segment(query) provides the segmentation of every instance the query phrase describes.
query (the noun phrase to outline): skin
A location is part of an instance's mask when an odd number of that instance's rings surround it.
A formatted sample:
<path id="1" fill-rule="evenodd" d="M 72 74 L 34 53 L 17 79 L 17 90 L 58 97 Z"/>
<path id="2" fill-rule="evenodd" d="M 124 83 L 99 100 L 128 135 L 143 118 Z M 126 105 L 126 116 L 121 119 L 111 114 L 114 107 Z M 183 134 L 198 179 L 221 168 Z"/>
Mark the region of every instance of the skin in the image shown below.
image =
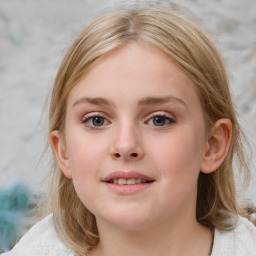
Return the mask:
<path id="1" fill-rule="evenodd" d="M 206 132 L 202 107 L 193 83 L 186 75 L 171 59 L 158 49 L 152 46 L 132 43 L 106 54 L 102 59 L 71 91 L 68 97 L 66 118 L 65 137 L 58 131 L 53 131 L 51 135 L 51 144 L 63 173 L 73 181 L 77 194 L 86 207 L 95 215 L 100 237 L 100 242 L 90 255 L 148 255 L 198 255 L 208 255 L 212 240 L 212 231 L 198 223 L 195 216 L 196 209 L 197 182 L 200 171 L 207 173 L 214 171 L 224 160 L 230 144 L 232 126 L 228 119 L 220 119 L 211 130 Z M 111 191 L 103 180 L 111 173 L 120 170 L 126 172 L 135 171 L 151 178 L 153 182 L 146 188 L 131 194 L 121 194 Z M 147 100 L 157 96 L 158 100 Z M 97 98 L 104 98 L 103 102 Z"/>

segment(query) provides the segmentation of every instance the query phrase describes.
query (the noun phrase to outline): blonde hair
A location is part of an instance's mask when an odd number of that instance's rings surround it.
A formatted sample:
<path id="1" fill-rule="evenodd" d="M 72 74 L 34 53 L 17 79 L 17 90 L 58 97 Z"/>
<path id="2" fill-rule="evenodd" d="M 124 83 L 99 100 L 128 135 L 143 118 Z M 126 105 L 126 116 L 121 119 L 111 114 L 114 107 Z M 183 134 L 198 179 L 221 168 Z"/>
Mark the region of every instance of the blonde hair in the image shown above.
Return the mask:
<path id="1" fill-rule="evenodd" d="M 236 193 L 232 163 L 236 154 L 241 171 L 244 166 L 245 172 L 248 172 L 242 147 L 241 132 L 235 113 L 230 94 L 228 80 L 223 63 L 216 49 L 209 39 L 196 26 L 168 8 L 164 7 L 149 6 L 144 8 L 136 9 L 126 9 L 113 11 L 98 18 L 80 33 L 64 57 L 57 74 L 52 93 L 49 114 L 49 134 L 54 130 L 65 131 L 65 118 L 67 97 L 70 91 L 87 72 L 107 53 L 114 49 L 130 42 L 145 43 L 156 46 L 164 52 L 189 76 L 196 86 L 204 111 L 207 130 L 220 118 L 228 118 L 232 121 L 233 129 L 232 141 L 228 155 L 222 165 L 214 172 L 210 174 L 200 173 L 198 183 L 197 211 L 196 215 L 198 222 L 211 227 L 216 227 L 222 230 L 228 230 L 234 227 L 235 221 L 227 221 L 231 216 L 236 216 L 241 213 L 236 200 Z M 50 196 L 50 202 L 57 231 L 67 246 L 78 255 L 83 255 L 96 246 L 99 239 L 95 218 L 93 214 L 87 210 L 76 194 L 72 181 L 65 177 L 57 164 L 56 160 L 53 160 L 52 177 Z"/>

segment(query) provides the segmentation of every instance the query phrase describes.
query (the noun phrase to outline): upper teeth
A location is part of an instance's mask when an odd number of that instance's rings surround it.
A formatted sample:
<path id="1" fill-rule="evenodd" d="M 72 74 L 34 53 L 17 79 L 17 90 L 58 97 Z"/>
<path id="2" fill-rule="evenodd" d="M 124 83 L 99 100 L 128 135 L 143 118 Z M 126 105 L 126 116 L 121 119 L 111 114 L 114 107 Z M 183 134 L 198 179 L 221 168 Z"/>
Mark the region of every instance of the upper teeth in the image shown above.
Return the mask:
<path id="1" fill-rule="evenodd" d="M 112 182 L 116 184 L 125 185 L 132 185 L 141 183 L 145 183 L 147 181 L 140 178 L 134 178 L 128 179 L 120 178 L 118 179 L 114 179 L 109 182 Z"/>

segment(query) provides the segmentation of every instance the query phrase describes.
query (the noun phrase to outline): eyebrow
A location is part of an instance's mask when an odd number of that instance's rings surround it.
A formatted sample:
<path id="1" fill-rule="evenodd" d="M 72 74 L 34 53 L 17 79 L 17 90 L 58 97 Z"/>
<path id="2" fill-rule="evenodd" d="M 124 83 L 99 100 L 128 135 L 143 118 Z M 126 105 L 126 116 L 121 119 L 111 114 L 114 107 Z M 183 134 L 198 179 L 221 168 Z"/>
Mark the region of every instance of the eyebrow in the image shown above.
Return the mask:
<path id="1" fill-rule="evenodd" d="M 104 98 L 98 97 L 94 98 L 88 97 L 83 97 L 74 102 L 72 106 L 74 107 L 75 106 L 81 103 L 89 103 L 95 105 L 114 105 L 114 103 L 113 102 L 108 100 Z"/>
<path id="2" fill-rule="evenodd" d="M 154 105 L 168 103 L 178 103 L 186 107 L 187 107 L 186 103 L 181 99 L 177 97 L 171 96 L 166 96 L 164 97 L 146 97 L 139 100 L 138 105 Z M 114 102 L 106 99 L 107 98 L 97 97 L 94 98 L 90 97 L 82 97 L 74 102 L 72 106 L 74 107 L 75 106 L 81 103 L 89 103 L 95 105 L 114 105 Z"/>
<path id="3" fill-rule="evenodd" d="M 171 96 L 167 96 L 163 97 L 146 97 L 140 100 L 138 104 L 141 105 L 152 105 L 168 103 L 175 103 L 175 102 L 180 104 L 186 107 L 187 107 L 186 103 L 181 99 L 177 97 Z"/>

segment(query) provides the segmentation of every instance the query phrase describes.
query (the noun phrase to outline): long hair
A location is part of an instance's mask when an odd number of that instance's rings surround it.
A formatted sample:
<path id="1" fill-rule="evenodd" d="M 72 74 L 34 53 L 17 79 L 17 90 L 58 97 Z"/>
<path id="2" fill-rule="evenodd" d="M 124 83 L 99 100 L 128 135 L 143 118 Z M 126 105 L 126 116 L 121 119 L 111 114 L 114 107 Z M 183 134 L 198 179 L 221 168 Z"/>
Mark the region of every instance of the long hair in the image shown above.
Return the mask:
<path id="1" fill-rule="evenodd" d="M 232 140 L 229 152 L 222 165 L 214 172 L 210 174 L 199 173 L 196 215 L 197 221 L 210 227 L 216 227 L 222 230 L 234 229 L 235 221 L 229 217 L 237 216 L 240 212 L 236 199 L 236 192 L 233 171 L 233 160 L 235 156 L 241 170 L 248 173 L 241 138 L 242 134 L 237 120 L 230 94 L 228 81 L 224 66 L 220 56 L 213 44 L 201 30 L 196 26 L 165 6 L 151 6 L 142 8 L 118 10 L 105 14 L 98 18 L 80 33 L 64 57 L 57 74 L 52 92 L 49 114 L 49 134 L 54 130 L 59 130 L 61 134 L 65 132 L 65 118 L 68 93 L 88 71 L 108 52 L 131 42 L 151 44 L 157 47 L 172 59 L 190 78 L 194 83 L 203 108 L 206 127 L 210 129 L 219 118 L 229 118 L 233 126 Z M 53 159 L 51 189 L 49 198 L 57 231 L 66 245 L 78 255 L 83 255 L 96 246 L 99 240 L 95 217 L 83 204 L 76 194 L 72 181 L 66 178 L 57 164 L 57 160 Z"/>

